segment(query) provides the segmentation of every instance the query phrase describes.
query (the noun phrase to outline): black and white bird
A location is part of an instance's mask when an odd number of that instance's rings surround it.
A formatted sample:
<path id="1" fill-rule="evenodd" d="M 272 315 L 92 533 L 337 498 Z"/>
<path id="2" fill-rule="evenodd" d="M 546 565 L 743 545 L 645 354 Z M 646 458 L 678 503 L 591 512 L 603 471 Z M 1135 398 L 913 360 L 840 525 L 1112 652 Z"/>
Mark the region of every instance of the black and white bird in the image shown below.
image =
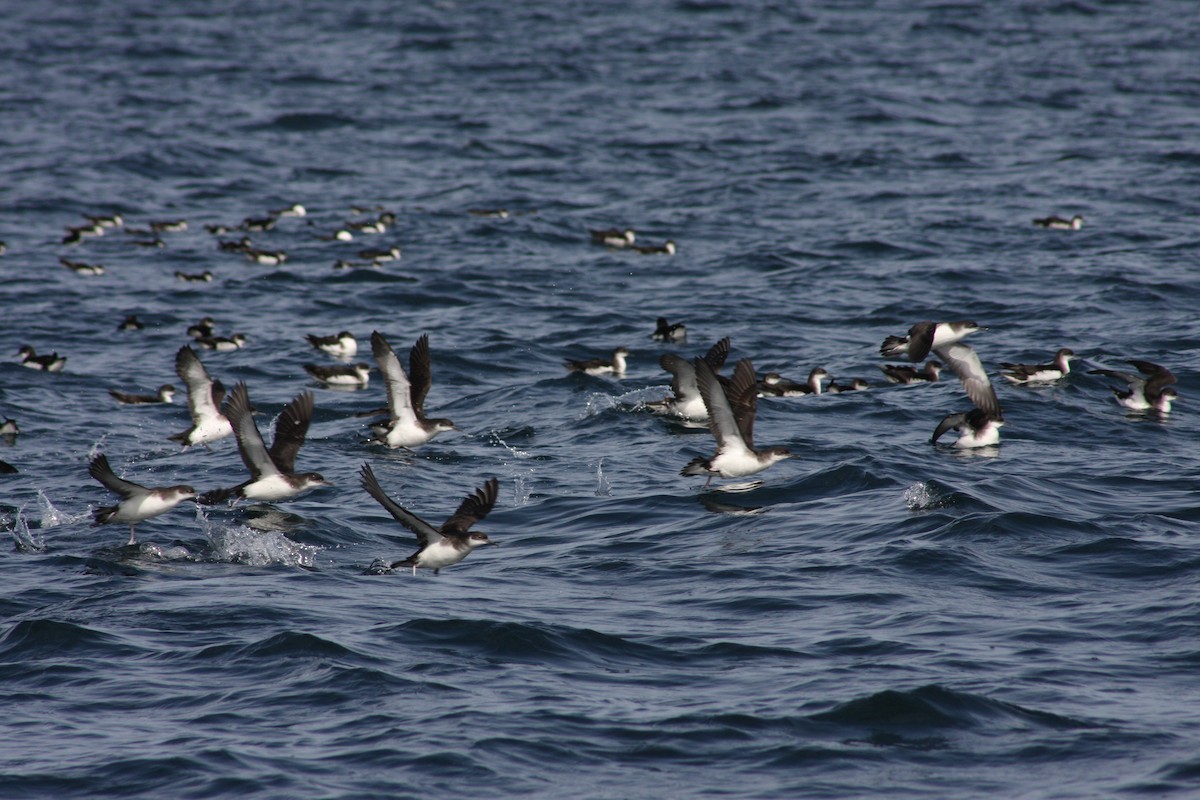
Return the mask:
<path id="1" fill-rule="evenodd" d="M 687 339 L 687 328 L 685 323 L 668 323 L 667 319 L 663 317 L 659 317 L 656 321 L 656 331 L 650 336 L 653 340 L 663 342 L 685 342 Z"/>
<path id="2" fill-rule="evenodd" d="M 1050 229 L 1065 230 L 1078 230 L 1082 228 L 1084 219 L 1081 215 L 1077 214 L 1068 219 L 1052 215 L 1044 218 L 1037 218 L 1032 221 L 1036 226 Z"/>
<path id="3" fill-rule="evenodd" d="M 673 395 L 662 400 L 647 403 L 646 408 L 654 413 L 680 417 L 691 421 L 704 422 L 708 420 L 708 412 L 697 383 L 695 368 L 692 362 L 674 354 L 667 353 L 660 358 L 661 367 L 671 374 Z M 713 345 L 702 358 L 716 375 L 721 369 L 728 355 L 730 347 L 730 339 L 727 336 Z"/>
<path id="4" fill-rule="evenodd" d="M 169 437 L 170 440 L 179 442 L 185 447 L 202 444 L 207 445 L 233 434 L 231 423 L 219 409 L 225 394 L 224 385 L 212 379 L 203 364 L 190 346 L 185 345 L 177 352 L 175 365 L 177 374 L 187 387 L 189 411 L 193 424 L 189 429 Z"/>
<path id="5" fill-rule="evenodd" d="M 326 365 L 306 364 L 302 365 L 306 372 L 316 380 L 328 386 L 364 388 L 368 385 L 370 376 L 370 365 L 364 362 L 359 362 L 354 364 L 342 365 Z"/>
<path id="6" fill-rule="evenodd" d="M 18 354 L 21 358 L 21 365 L 28 368 L 50 372 L 60 372 L 65 366 L 67 357 L 58 355 L 55 351 L 47 355 L 38 355 L 32 346 L 26 345 L 19 349 Z"/>
<path id="7" fill-rule="evenodd" d="M 409 356 L 409 373 L 405 371 L 390 345 L 381 333 L 374 331 L 371 336 L 372 349 L 387 389 L 389 419 L 382 426 L 374 426 L 376 436 L 371 442 L 386 445 L 391 448 L 414 448 L 427 442 L 442 432 L 456 429 L 451 420 L 443 418 L 429 418 L 425 416 L 424 403 L 432 382 L 431 359 L 427 334 L 423 334 L 411 348 Z"/>
<path id="8" fill-rule="evenodd" d="M 573 372 L 581 372 L 595 376 L 609 374 L 620 377 L 624 374 L 626 367 L 626 360 L 630 352 L 626 347 L 617 347 L 613 352 L 611 359 L 596 358 L 584 360 L 565 359 L 563 363 L 567 370 Z"/>
<path id="9" fill-rule="evenodd" d="M 1125 382 L 1129 389 L 1123 390 L 1116 388 L 1112 389 L 1118 403 L 1123 407 L 1131 411 L 1142 412 L 1152 410 L 1164 415 L 1170 413 L 1173 403 L 1180 396 L 1172 386 L 1177 382 L 1176 376 L 1167 368 L 1154 363 L 1142 360 L 1129 360 L 1128 362 L 1140 371 L 1141 375 L 1119 371 L 1103 369 L 1090 370 L 1089 374 L 1099 374 Z"/>
<path id="10" fill-rule="evenodd" d="M 785 378 L 776 372 L 765 373 L 758 387 L 759 396 L 795 397 L 813 394 L 818 395 L 822 393 L 824 381 L 832 378 L 824 368 L 818 367 L 811 370 L 806 382 L 800 383 Z"/>
<path id="11" fill-rule="evenodd" d="M 912 366 L 887 364 L 879 366 L 890 383 L 906 384 L 925 382 L 935 382 L 939 380 L 943 366 L 939 361 L 931 360 L 926 363 L 923 368 L 919 370 Z"/>
<path id="12" fill-rule="evenodd" d="M 80 275 L 98 276 L 106 273 L 105 268 L 101 265 L 68 259 L 64 257 L 60 257 L 59 261 L 65 267 Z"/>
<path id="13" fill-rule="evenodd" d="M 342 331 L 334 335 L 326 336 L 319 336 L 311 334 L 306 335 L 307 341 L 315 348 L 339 358 L 353 358 L 357 353 L 358 345 L 354 336 L 349 331 Z"/>
<path id="14" fill-rule="evenodd" d="M 132 314 L 126 316 L 123 320 L 117 327 L 117 331 L 126 331 L 141 330 L 145 327 L 144 323 L 140 321 L 136 315 Z"/>
<path id="15" fill-rule="evenodd" d="M 201 504 L 215 504 L 230 498 L 272 502 L 289 499 L 314 488 L 332 485 L 316 472 L 294 473 L 295 459 L 308 431 L 314 408 L 313 394 L 306 391 L 294 398 L 279 415 L 271 448 L 267 448 L 254 420 L 246 383 L 240 381 L 232 390 L 223 410 L 233 428 L 241 457 L 251 476 L 250 480 L 230 489 L 219 489 L 207 492 L 198 499 Z"/>
<path id="16" fill-rule="evenodd" d="M 150 488 L 118 477 L 112 470 L 106 457 L 100 453 L 89 463 L 89 474 L 108 489 L 121 497 L 116 506 L 96 508 L 93 513 L 95 525 L 111 523 L 128 523 L 130 527 L 129 545 L 136 544 L 135 527 L 137 523 L 167 512 L 183 501 L 196 498 L 197 494 L 191 486 L 183 485 L 159 488 Z"/>
<path id="17" fill-rule="evenodd" d="M 589 233 L 594 244 L 600 244 L 608 247 L 620 249 L 632 246 L 636 240 L 636 232 L 630 229 L 607 228 L 609 229 L 589 229 Z"/>
<path id="18" fill-rule="evenodd" d="M 418 567 L 432 569 L 436 576 L 442 568 L 458 563 L 479 546 L 496 544 L 484 531 L 471 531 L 471 527 L 485 517 L 493 508 L 498 495 L 498 480 L 490 478 L 482 487 L 464 499 L 454 514 L 437 528 L 401 506 L 383 491 L 369 465 L 364 464 L 361 470 L 362 487 L 399 522 L 415 534 L 419 545 L 418 550 L 406 559 L 392 563 L 390 568 L 411 567 L 414 577 Z"/>
<path id="19" fill-rule="evenodd" d="M 961 434 L 956 447 L 979 447 L 997 443 L 999 439 L 998 429 L 1003 422 L 1003 413 L 990 380 L 978 356 L 972 348 L 960 341 L 970 334 L 987 329 L 972 321 L 934 323 L 926 320 L 911 327 L 906 337 L 888 336 L 881 347 L 881 354 L 888 357 L 905 357 L 914 363 L 924 358 L 932 351 L 959 378 L 969 399 L 988 419 L 969 413 L 948 415 L 936 428 L 934 441 L 948 430 L 959 429 Z M 962 424 L 978 422 L 980 426 L 963 429 Z"/>
<path id="20" fill-rule="evenodd" d="M 631 249 L 640 254 L 661 254 L 674 255 L 677 251 L 676 243 L 672 240 L 666 240 L 663 244 L 657 245 L 631 245 Z"/>
<path id="21" fill-rule="evenodd" d="M 247 339 L 243 333 L 234 333 L 230 337 L 212 336 L 200 337 L 196 339 L 197 344 L 206 349 L 222 352 L 227 352 L 240 349 L 245 346 Z"/>
<path id="22" fill-rule="evenodd" d="M 210 316 L 206 316 L 193 325 L 188 327 L 186 332 L 191 338 L 196 339 L 208 338 L 215 336 L 215 329 L 216 321 Z"/>
<path id="23" fill-rule="evenodd" d="M 1056 353 L 1053 363 L 1030 365 L 1005 362 L 1001 364 L 1003 370 L 1000 375 L 1013 384 L 1047 383 L 1059 380 L 1067 376 L 1070 372 L 1070 360 L 1075 357 L 1075 353 L 1068 348 L 1061 348 Z"/>
<path id="24" fill-rule="evenodd" d="M 824 390 L 829 394 L 834 394 L 865 390 L 870 388 L 869 382 L 861 378 L 852 378 L 848 384 L 839 383 L 835 380 L 831 381 L 830 385 Z"/>
<path id="25" fill-rule="evenodd" d="M 171 404 L 176 390 L 172 384 L 162 384 L 156 394 L 151 395 L 121 392 L 117 390 L 110 389 L 109 394 L 121 405 Z"/>
<path id="26" fill-rule="evenodd" d="M 756 451 L 753 444 L 753 426 L 755 420 L 758 382 L 750 359 L 742 359 L 736 365 L 728 387 L 723 386 L 715 373 L 703 358 L 696 358 L 693 363 L 698 387 L 708 412 L 710 429 L 717 443 L 716 453 L 709 458 L 697 457 L 687 464 L 680 473 L 685 476 L 707 476 L 705 488 L 710 484 L 713 477 L 731 478 L 745 476 L 761 472 L 779 461 L 792 456 L 786 448 L 775 446 Z"/>

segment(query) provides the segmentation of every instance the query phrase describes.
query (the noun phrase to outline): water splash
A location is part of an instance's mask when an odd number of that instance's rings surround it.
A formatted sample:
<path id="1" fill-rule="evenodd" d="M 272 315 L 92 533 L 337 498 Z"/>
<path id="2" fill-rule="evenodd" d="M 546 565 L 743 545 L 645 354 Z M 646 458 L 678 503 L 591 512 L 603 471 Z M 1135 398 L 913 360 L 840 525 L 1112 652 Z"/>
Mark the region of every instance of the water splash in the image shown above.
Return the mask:
<path id="1" fill-rule="evenodd" d="M 510 453 L 519 458 L 531 458 L 533 454 L 515 447 L 509 444 L 499 436 L 498 431 L 491 431 L 490 436 L 493 442 L 508 450 Z"/>
<path id="2" fill-rule="evenodd" d="M 320 548 L 295 542 L 287 537 L 282 531 L 257 529 L 245 524 L 226 525 L 211 521 L 203 507 L 197 506 L 196 515 L 204 534 L 211 544 L 213 559 L 217 561 L 255 566 L 278 564 L 289 566 L 312 567 Z"/>
<path id="3" fill-rule="evenodd" d="M 600 393 L 593 393 L 587 399 L 584 412 L 581 418 L 596 416 L 608 410 L 610 410 L 618 406 L 618 399 L 606 394 Z"/>
<path id="4" fill-rule="evenodd" d="M 90 518 L 92 510 L 90 506 L 84 513 L 77 515 L 72 515 L 62 511 L 55 506 L 40 488 L 37 494 L 39 510 L 39 527 L 44 530 L 62 525 L 84 521 Z"/>
<path id="5" fill-rule="evenodd" d="M 595 496 L 602 497 L 612 496 L 611 487 L 603 468 L 603 457 L 596 463 L 596 479 L 597 483 L 595 492 Z"/>
<path id="6" fill-rule="evenodd" d="M 904 493 L 904 501 L 910 511 L 925 510 L 941 506 L 944 501 L 935 488 L 923 481 L 909 486 Z"/>
<path id="7" fill-rule="evenodd" d="M 10 520 L 7 516 L 0 520 L 0 524 L 9 529 L 14 539 L 16 549 L 20 552 L 43 552 L 45 548 L 44 536 L 37 535 L 31 529 L 22 509 L 17 511 L 15 517 Z"/>

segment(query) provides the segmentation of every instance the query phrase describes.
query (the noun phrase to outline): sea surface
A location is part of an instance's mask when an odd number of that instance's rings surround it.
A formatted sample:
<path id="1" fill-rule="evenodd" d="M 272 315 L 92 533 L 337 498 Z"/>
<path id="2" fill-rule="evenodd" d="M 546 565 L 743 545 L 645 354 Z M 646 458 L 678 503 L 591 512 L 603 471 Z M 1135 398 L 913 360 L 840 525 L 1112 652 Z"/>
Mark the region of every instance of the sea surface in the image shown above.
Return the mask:
<path id="1" fill-rule="evenodd" d="M 0 561 L 0 798 L 1124 798 L 1200 796 L 1200 330 L 1200 33 L 1194 1 L 516 2 L 0 1 L 0 409 L 22 432 L 0 440 L 0 525 L 12 539 Z M 102 452 L 127 479 L 150 485 L 235 486 L 247 477 L 233 439 L 183 450 L 166 438 L 190 426 L 174 356 L 202 316 L 248 339 L 241 351 L 196 351 L 226 387 L 245 380 L 265 437 L 290 399 L 312 390 L 317 411 L 297 464 L 336 484 L 276 505 L 184 506 L 137 527 L 91 524 L 113 495 L 88 476 L 87 461 Z M 698 355 L 727 335 L 736 360 L 801 381 L 814 366 L 873 385 L 858 393 L 758 400 L 755 441 L 794 452 L 747 487 L 679 475 L 688 460 L 714 452 L 710 433 L 647 413 L 645 403 L 670 394 L 662 354 Z M 379 372 L 361 392 L 322 388 L 302 366 L 334 362 L 304 337 L 351 330 L 371 368 L 370 332 L 381 331 L 404 361 L 418 336 L 429 334 L 435 380 L 426 407 L 459 427 L 412 452 L 367 444 L 366 412 L 385 403 Z M 971 408 L 958 381 L 885 386 L 878 345 L 919 321 L 964 319 L 989 327 L 969 340 L 996 382 L 1006 421 L 999 447 L 966 452 L 929 438 L 943 416 Z M 500 499 L 480 527 L 498 542 L 436 575 L 385 568 L 415 551 L 416 540 L 358 485 L 364 463 L 398 502 L 437 525 L 493 475 Z M 1129 358 L 1168 366 L 1181 397 L 1170 416 L 1125 413 L 1098 369 L 1132 370 Z M 1062 346 L 1079 354 L 1068 379 L 1039 388 L 1011 387 L 997 377 L 1001 362 L 1044 363 Z M 673 257 L 593 245 L 588 228 L 634 228 L 638 244 L 677 243 Z M 606 356 L 618 345 L 633 351 L 624 377 L 569 374 L 562 360 Z M 106 390 L 149 392 L 166 382 L 181 389 L 174 404 L 120 408 Z M 22 368 L 15 353 L 22 344 L 68 357 L 57 375 Z M 215 245 L 244 236 L 288 260 L 266 267 Z M 321 237 L 387 210 L 396 224 L 345 243 Z M 125 227 L 66 244 L 66 228 L 116 212 Z M 296 202 L 308 210 L 261 233 L 235 227 Z M 400 261 L 339 269 L 334 262 L 397 244 Z M 651 341 L 657 316 L 688 324 L 686 344 Z M 1080 231 L 1041 230 L 1033 218 L 1084 215 Z M 103 264 L 105 275 L 77 275 L 61 258 Z M 181 231 L 130 233 L 181 218 Z M 133 313 L 145 329 L 116 330 Z M 209 270 L 211 283 L 176 278 Z"/>

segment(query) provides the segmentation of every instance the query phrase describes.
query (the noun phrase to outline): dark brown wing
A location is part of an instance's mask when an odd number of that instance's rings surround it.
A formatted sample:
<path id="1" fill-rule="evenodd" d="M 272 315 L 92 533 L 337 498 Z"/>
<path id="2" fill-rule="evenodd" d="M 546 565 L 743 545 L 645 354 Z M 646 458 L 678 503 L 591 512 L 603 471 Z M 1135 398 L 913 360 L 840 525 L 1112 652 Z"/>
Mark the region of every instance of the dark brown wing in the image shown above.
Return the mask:
<path id="1" fill-rule="evenodd" d="M 1157 364 L 1141 360 L 1130 360 L 1127 362 L 1134 366 L 1146 377 L 1143 393 L 1147 401 L 1152 404 L 1156 403 L 1165 388 L 1176 383 L 1177 379 L 1170 370 Z"/>
<path id="2" fill-rule="evenodd" d="M 725 391 L 739 431 L 747 448 L 753 448 L 753 427 L 755 422 L 758 387 L 756 374 L 749 358 L 737 362 L 731 382 Z"/>
<path id="3" fill-rule="evenodd" d="M 430 524 L 401 506 L 389 497 L 382 489 L 369 465 L 364 464 L 360 470 L 361 482 L 364 490 L 378 502 L 399 522 L 415 534 L 421 549 L 439 540 L 440 534 Z"/>
<path id="4" fill-rule="evenodd" d="M 491 478 L 480 488 L 463 500 L 456 512 L 442 524 L 440 531 L 443 535 L 461 537 L 466 536 L 470 528 L 489 513 L 495 504 L 498 494 L 498 482 L 496 478 Z"/>
<path id="5" fill-rule="evenodd" d="M 408 375 L 411 385 L 411 400 L 413 409 L 418 419 L 424 418 L 423 403 L 432 384 L 431 359 L 428 340 L 428 334 L 422 334 L 410 350 Z"/>
<path id="6" fill-rule="evenodd" d="M 145 487 L 118 477 L 112 470 L 105 455 L 99 454 L 89 463 L 89 474 L 108 489 L 126 499 L 136 494 L 147 491 Z"/>
<path id="7" fill-rule="evenodd" d="M 271 459 L 282 472 L 292 473 L 298 451 L 304 442 L 314 409 L 314 399 L 311 392 L 305 391 L 292 400 L 284 409 L 276 422 L 274 438 L 268 453 Z"/>
<path id="8" fill-rule="evenodd" d="M 714 373 L 718 372 L 724 364 L 730 349 L 730 341 L 729 337 L 725 337 L 713 345 L 705 355 L 704 360 L 712 369 Z"/>

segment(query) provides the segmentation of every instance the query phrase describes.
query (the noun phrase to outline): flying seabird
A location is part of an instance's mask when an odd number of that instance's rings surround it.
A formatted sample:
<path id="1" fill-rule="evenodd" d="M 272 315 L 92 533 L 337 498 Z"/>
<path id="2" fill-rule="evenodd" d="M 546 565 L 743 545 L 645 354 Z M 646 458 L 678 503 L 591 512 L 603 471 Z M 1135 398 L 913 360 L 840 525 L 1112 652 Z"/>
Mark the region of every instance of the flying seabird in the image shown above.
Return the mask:
<path id="1" fill-rule="evenodd" d="M 672 384 L 673 396 L 658 401 L 647 403 L 646 408 L 655 413 L 678 416 L 690 420 L 701 422 L 708 420 L 708 412 L 697 384 L 695 368 L 692 362 L 674 354 L 667 353 L 660 357 L 660 366 L 672 375 Z M 730 347 L 730 337 L 725 337 L 712 346 L 703 358 L 714 373 L 718 373 L 727 358 Z"/>
<path id="2" fill-rule="evenodd" d="M 486 516 L 493 509 L 498 493 L 498 480 L 490 478 L 482 487 L 464 499 L 454 514 L 437 528 L 396 503 L 382 489 L 369 465 L 364 464 L 361 470 L 362 487 L 399 522 L 415 534 L 419 545 L 418 550 L 406 559 L 392 563 L 390 568 L 411 567 L 415 577 L 417 567 L 431 568 L 436 576 L 442 568 L 459 562 L 475 548 L 482 545 L 496 544 L 484 531 L 470 531 L 471 527 Z"/>
<path id="3" fill-rule="evenodd" d="M 451 420 L 443 418 L 425 418 L 424 402 L 432 383 L 431 360 L 427 334 L 422 334 L 410 350 L 409 359 L 410 373 L 406 373 L 390 345 L 381 333 L 374 331 L 371 336 L 372 349 L 387 388 L 389 419 L 383 426 L 375 428 L 377 435 L 371 442 L 385 444 L 391 448 L 412 448 L 427 442 L 442 432 L 456 429 Z"/>
<path id="4" fill-rule="evenodd" d="M 89 474 L 111 491 L 116 493 L 122 498 L 115 506 L 98 508 L 93 511 L 95 525 L 110 523 L 128 523 L 130 527 L 129 546 L 136 543 L 134 527 L 136 523 L 146 520 L 170 510 L 184 500 L 195 499 L 197 495 L 192 487 L 185 485 L 160 488 L 151 488 L 122 479 L 113 472 L 105 455 L 99 454 L 89 463 Z"/>
<path id="5" fill-rule="evenodd" d="M 752 430 L 756 414 L 757 384 L 756 376 L 750 359 L 743 359 L 737 363 L 728 388 L 722 386 L 715 373 L 703 358 L 696 358 L 693 363 L 698 387 L 708 412 L 710 429 L 717 443 L 716 453 L 709 458 L 697 457 L 683 468 L 681 475 L 688 476 L 705 475 L 707 487 L 714 476 L 729 478 L 751 475 L 766 469 L 775 463 L 792 455 L 784 447 L 772 447 L 756 450 L 753 445 Z"/>
<path id="6" fill-rule="evenodd" d="M 668 323 L 667 319 L 663 317 L 658 317 L 656 323 L 656 331 L 649 337 L 656 341 L 665 342 L 685 342 L 687 338 L 687 326 L 683 323 Z"/>
<path id="7" fill-rule="evenodd" d="M 177 352 L 175 365 L 177 374 L 187 387 L 189 412 L 193 422 L 192 428 L 169 437 L 170 441 L 179 441 L 184 447 L 202 444 L 208 445 L 233 433 L 230 421 L 220 412 L 219 407 L 225 395 L 224 386 L 218 381 L 213 381 L 203 364 L 190 346 L 185 345 Z"/>
<path id="8" fill-rule="evenodd" d="M 198 499 L 201 504 L 215 504 L 231 497 L 268 502 L 290 499 L 310 489 L 332 485 L 316 472 L 294 473 L 295 458 L 304 441 L 314 409 L 313 395 L 306 391 L 297 396 L 283 410 L 277 420 L 272 447 L 268 450 L 254 421 L 246 384 L 240 381 L 232 391 L 224 407 L 224 413 L 232 425 L 241 457 L 251 476 L 250 480 L 230 489 L 219 489 L 207 492 Z"/>

